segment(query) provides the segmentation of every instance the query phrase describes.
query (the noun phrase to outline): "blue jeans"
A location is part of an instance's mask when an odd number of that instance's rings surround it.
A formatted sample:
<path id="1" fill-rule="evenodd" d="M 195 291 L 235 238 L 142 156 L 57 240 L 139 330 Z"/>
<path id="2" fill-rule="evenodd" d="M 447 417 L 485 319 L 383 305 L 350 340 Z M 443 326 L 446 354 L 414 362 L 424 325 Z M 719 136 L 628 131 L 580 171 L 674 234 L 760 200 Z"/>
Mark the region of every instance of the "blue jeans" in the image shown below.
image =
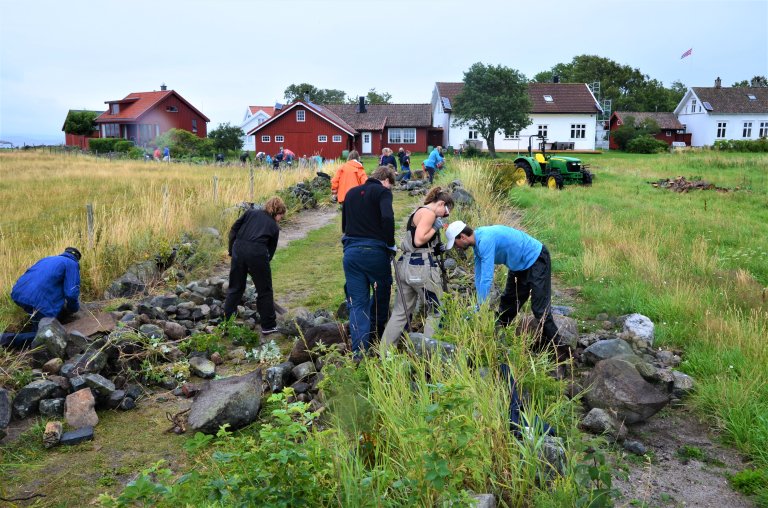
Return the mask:
<path id="1" fill-rule="evenodd" d="M 347 304 L 350 311 L 350 329 L 353 353 L 365 352 L 371 345 L 371 330 L 380 337 L 387 323 L 392 280 L 390 265 L 390 254 L 382 242 L 364 238 L 344 240 L 344 249 L 343 264 L 346 282 Z"/>
<path id="2" fill-rule="evenodd" d="M 402 179 L 403 181 L 407 181 L 411 179 L 411 171 L 409 166 L 403 166 L 401 169 L 402 175 Z"/>

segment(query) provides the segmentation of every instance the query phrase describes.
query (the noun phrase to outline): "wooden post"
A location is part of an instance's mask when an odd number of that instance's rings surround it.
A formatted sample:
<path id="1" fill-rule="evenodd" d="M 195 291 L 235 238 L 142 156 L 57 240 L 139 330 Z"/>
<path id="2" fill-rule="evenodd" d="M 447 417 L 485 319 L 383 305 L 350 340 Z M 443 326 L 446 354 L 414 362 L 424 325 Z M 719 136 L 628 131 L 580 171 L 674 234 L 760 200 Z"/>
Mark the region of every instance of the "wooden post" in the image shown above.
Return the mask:
<path id="1" fill-rule="evenodd" d="M 254 168 L 252 164 L 249 171 L 249 182 L 250 198 L 250 202 L 253 203 L 254 201 Z"/>
<path id="2" fill-rule="evenodd" d="M 89 248 L 92 250 L 94 247 L 94 216 L 93 207 L 92 203 L 86 203 L 87 221 L 87 231 Z"/>
<path id="3" fill-rule="evenodd" d="M 215 174 L 213 177 L 213 199 L 214 203 L 217 203 L 218 199 L 218 181 L 219 177 Z"/>

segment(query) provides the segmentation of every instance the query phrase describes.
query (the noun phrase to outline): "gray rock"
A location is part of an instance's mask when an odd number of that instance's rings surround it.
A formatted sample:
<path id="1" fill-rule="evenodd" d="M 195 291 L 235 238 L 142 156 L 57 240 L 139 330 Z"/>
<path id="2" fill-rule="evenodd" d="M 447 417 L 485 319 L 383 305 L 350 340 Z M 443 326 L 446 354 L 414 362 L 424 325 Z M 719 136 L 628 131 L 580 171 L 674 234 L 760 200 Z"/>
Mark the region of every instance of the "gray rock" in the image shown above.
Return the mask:
<path id="1" fill-rule="evenodd" d="M 577 323 L 575 319 L 562 315 L 553 313 L 553 319 L 558 329 L 558 333 L 557 340 L 559 344 L 568 346 L 572 348 L 576 348 L 579 339 Z M 518 334 L 541 334 L 541 328 L 539 320 L 531 314 L 525 314 L 521 319 L 517 327 Z"/>
<path id="2" fill-rule="evenodd" d="M 201 356 L 194 356 L 189 359 L 189 364 L 191 373 L 204 379 L 212 379 L 215 375 L 215 364 L 206 358 Z"/>
<path id="3" fill-rule="evenodd" d="M 476 494 L 472 496 L 471 508 L 496 508 L 496 497 L 492 494 Z"/>
<path id="4" fill-rule="evenodd" d="M 42 371 L 48 374 L 54 375 L 58 374 L 64 362 L 61 358 L 54 358 L 46 362 L 42 367 Z"/>
<path id="5" fill-rule="evenodd" d="M 6 428 L 11 420 L 12 412 L 11 396 L 9 392 L 5 389 L 0 387 L 0 429 Z"/>
<path id="6" fill-rule="evenodd" d="M 607 411 L 600 408 L 592 408 L 583 419 L 581 423 L 582 428 L 594 434 L 605 434 L 617 440 L 623 439 L 627 433 L 627 428 Z"/>
<path id="7" fill-rule="evenodd" d="M 119 407 L 122 401 L 125 397 L 125 392 L 122 390 L 116 390 L 110 394 L 107 401 L 107 406 L 112 409 L 115 409 Z"/>
<path id="8" fill-rule="evenodd" d="M 120 404 L 119 409 L 124 410 L 130 410 L 135 408 L 136 406 L 135 399 L 125 396 L 127 397 L 124 397 Z"/>
<path id="9" fill-rule="evenodd" d="M 37 333 L 31 345 L 32 349 L 40 348 L 33 353 L 33 358 L 40 363 L 44 363 L 52 358 L 65 358 L 67 342 L 67 332 L 58 320 L 54 318 L 43 317 L 40 322 Z"/>
<path id="10" fill-rule="evenodd" d="M 44 399 L 52 398 L 57 391 L 61 391 L 59 385 L 51 381 L 43 379 L 39 379 L 32 382 L 19 391 L 13 401 L 12 405 L 14 414 L 17 418 L 22 419 L 38 411 L 40 401 Z"/>
<path id="11" fill-rule="evenodd" d="M 76 429 L 87 426 L 94 426 L 98 423 L 99 419 L 95 409 L 96 402 L 93 394 L 90 389 L 83 389 L 68 395 L 65 402 L 65 419 L 70 426 Z"/>
<path id="12" fill-rule="evenodd" d="M 629 315 L 624 319 L 623 328 L 623 332 L 632 334 L 636 337 L 646 342 L 649 346 L 653 344 L 654 338 L 654 323 L 647 317 L 641 314 L 635 313 Z"/>
<path id="13" fill-rule="evenodd" d="M 76 376 L 68 380 L 71 386 L 71 390 L 73 393 L 88 387 L 84 376 Z"/>
<path id="14" fill-rule="evenodd" d="M 63 416 L 64 414 L 65 398 L 56 398 L 54 399 L 45 399 L 40 401 L 39 408 L 40 414 L 45 417 L 54 418 Z"/>
<path id="15" fill-rule="evenodd" d="M 641 362 L 636 365 L 636 367 L 639 373 L 644 379 L 650 382 L 659 382 L 659 369 L 653 365 L 647 362 Z"/>
<path id="16" fill-rule="evenodd" d="M 291 386 L 296 394 L 300 394 L 308 392 L 311 386 L 307 383 L 302 381 L 298 381 L 292 385 Z"/>
<path id="17" fill-rule="evenodd" d="M 140 386 L 135 384 L 129 384 L 124 387 L 125 395 L 132 398 L 136 400 L 140 398 L 142 394 L 142 390 Z"/>
<path id="18" fill-rule="evenodd" d="M 693 378 L 679 371 L 672 371 L 673 381 L 672 396 L 676 398 L 681 399 L 688 395 L 694 391 L 695 385 Z"/>
<path id="19" fill-rule="evenodd" d="M 81 355 L 77 355 L 72 359 L 75 360 L 74 367 L 70 372 L 70 376 L 68 377 L 93 373 L 96 374 L 100 372 L 106 365 L 108 361 L 107 354 L 100 350 L 95 350 L 91 349 L 86 351 Z"/>
<path id="20" fill-rule="evenodd" d="M 281 392 L 285 386 L 289 384 L 293 378 L 293 374 L 292 371 L 295 366 L 292 362 L 289 361 L 267 368 L 265 377 L 268 385 L 273 393 Z"/>
<path id="21" fill-rule="evenodd" d="M 187 329 L 180 324 L 173 321 L 164 321 L 161 325 L 165 333 L 169 339 L 174 340 L 180 340 L 187 336 Z"/>
<path id="22" fill-rule="evenodd" d="M 583 353 L 583 357 L 586 362 L 593 365 L 602 360 L 616 356 L 623 355 L 629 355 L 633 354 L 633 349 L 626 341 L 617 338 L 615 339 L 601 340 L 594 343 L 587 348 Z"/>
<path id="23" fill-rule="evenodd" d="M 571 316 L 575 312 L 574 308 L 570 306 L 560 305 L 552 305 L 552 311 L 553 315 Z"/>
<path id="24" fill-rule="evenodd" d="M 98 374 L 89 373 L 84 376 L 86 384 L 97 394 L 108 398 L 116 389 L 114 383 L 108 379 Z"/>
<path id="25" fill-rule="evenodd" d="M 309 310 L 302 308 L 297 309 L 278 316 L 276 327 L 279 333 L 289 336 L 297 336 L 307 331 L 314 326 L 314 316 Z"/>
<path id="26" fill-rule="evenodd" d="M 307 361 L 296 366 L 292 371 L 294 378 L 299 381 L 303 380 L 311 375 L 317 373 L 316 368 L 313 362 Z"/>
<path id="27" fill-rule="evenodd" d="M 325 348 L 338 343 L 344 343 L 348 334 L 347 327 L 340 323 L 331 322 L 318 326 L 314 326 L 310 328 L 304 333 L 303 337 L 298 337 L 295 342 L 292 350 L 287 359 L 296 365 L 309 361 L 313 361 L 318 354 L 313 352 L 319 346 Z"/>
<path id="28" fill-rule="evenodd" d="M 609 358 L 599 362 L 588 376 L 586 385 L 590 387 L 585 396 L 585 401 L 590 408 L 601 408 L 613 411 L 619 420 L 631 424 L 646 420 L 665 406 L 669 400 L 666 390 L 661 389 L 649 383 L 642 378 L 633 364 L 625 359 L 619 358 Z"/>
<path id="29" fill-rule="evenodd" d="M 260 369 L 245 375 L 210 381 L 194 399 L 189 415 L 188 422 L 191 429 L 208 434 L 215 434 L 219 429 L 221 425 L 230 424 L 229 430 L 234 430 L 244 427 L 255 420 L 261 407 L 262 383 L 262 373 Z"/>
<path id="30" fill-rule="evenodd" d="M 671 367 L 675 367 L 679 365 L 681 361 L 679 356 L 669 351 L 663 350 L 655 353 L 656 358 L 659 363 L 664 366 Z"/>
<path id="31" fill-rule="evenodd" d="M 169 307 L 177 305 L 180 301 L 177 295 L 172 293 L 154 297 L 148 302 L 151 307 L 159 307 L 165 310 Z"/>
<path id="32" fill-rule="evenodd" d="M 88 338 L 78 331 L 74 330 L 68 333 L 67 338 L 67 345 L 65 351 L 66 358 L 70 358 L 85 351 L 88 346 Z"/>
<path id="33" fill-rule="evenodd" d="M 622 443 L 623 448 L 628 451 L 634 454 L 641 456 L 647 454 L 647 449 L 645 445 L 638 441 L 632 440 L 627 440 Z"/>
<path id="34" fill-rule="evenodd" d="M 156 325 L 152 324 L 144 324 L 139 327 L 139 332 L 147 337 L 151 339 L 165 339 L 165 334 L 164 330 L 160 327 Z"/>
<path id="35" fill-rule="evenodd" d="M 452 198 L 454 202 L 457 206 L 464 205 L 470 205 L 474 203 L 474 198 L 472 194 L 463 188 L 456 188 L 452 193 Z"/>
<path id="36" fill-rule="evenodd" d="M 132 296 L 145 291 L 148 284 L 154 280 L 158 274 L 158 270 L 155 261 L 151 260 L 147 260 L 130 266 L 124 275 L 112 282 L 105 292 L 105 298 L 110 299 L 126 297 Z"/>
<path id="37" fill-rule="evenodd" d="M 449 359 L 455 353 L 456 347 L 455 345 L 447 342 L 442 342 L 428 337 L 421 333 L 413 333 L 409 335 L 410 340 L 414 347 L 414 351 L 421 357 L 428 358 L 435 354 L 439 354 L 444 361 Z"/>
<path id="38" fill-rule="evenodd" d="M 68 432 L 64 433 L 61 437 L 60 444 L 65 445 L 73 445 L 94 439 L 94 430 L 92 426 L 85 426 L 73 431 Z"/>

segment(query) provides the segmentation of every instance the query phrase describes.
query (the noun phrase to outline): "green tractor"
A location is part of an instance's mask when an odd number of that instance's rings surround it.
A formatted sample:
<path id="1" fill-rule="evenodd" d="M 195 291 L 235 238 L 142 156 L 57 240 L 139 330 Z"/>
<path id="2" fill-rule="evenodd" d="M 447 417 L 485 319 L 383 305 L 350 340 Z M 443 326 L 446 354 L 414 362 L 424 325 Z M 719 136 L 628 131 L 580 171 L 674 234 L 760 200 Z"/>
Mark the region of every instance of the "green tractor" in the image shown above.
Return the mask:
<path id="1" fill-rule="evenodd" d="M 562 189 L 565 184 L 571 184 L 592 185 L 593 175 L 579 158 L 554 155 L 546 155 L 545 146 L 546 139 L 537 135 L 529 135 L 528 156 L 518 156 L 514 161 L 515 167 L 512 179 L 516 186 L 533 185 L 539 183 L 551 189 Z M 534 137 L 539 139 L 540 153 L 533 154 L 531 142 Z"/>

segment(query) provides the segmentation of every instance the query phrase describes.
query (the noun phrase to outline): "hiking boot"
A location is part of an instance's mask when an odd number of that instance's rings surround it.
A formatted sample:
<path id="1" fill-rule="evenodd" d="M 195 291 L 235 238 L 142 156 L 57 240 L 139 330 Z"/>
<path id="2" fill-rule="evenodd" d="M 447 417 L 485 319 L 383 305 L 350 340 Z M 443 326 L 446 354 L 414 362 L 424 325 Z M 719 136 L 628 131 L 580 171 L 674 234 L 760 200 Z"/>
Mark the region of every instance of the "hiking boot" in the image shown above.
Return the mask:
<path id="1" fill-rule="evenodd" d="M 276 327 L 273 327 L 264 329 L 261 330 L 261 335 L 264 336 L 270 335 L 273 334 L 278 333 L 278 331 Z"/>

